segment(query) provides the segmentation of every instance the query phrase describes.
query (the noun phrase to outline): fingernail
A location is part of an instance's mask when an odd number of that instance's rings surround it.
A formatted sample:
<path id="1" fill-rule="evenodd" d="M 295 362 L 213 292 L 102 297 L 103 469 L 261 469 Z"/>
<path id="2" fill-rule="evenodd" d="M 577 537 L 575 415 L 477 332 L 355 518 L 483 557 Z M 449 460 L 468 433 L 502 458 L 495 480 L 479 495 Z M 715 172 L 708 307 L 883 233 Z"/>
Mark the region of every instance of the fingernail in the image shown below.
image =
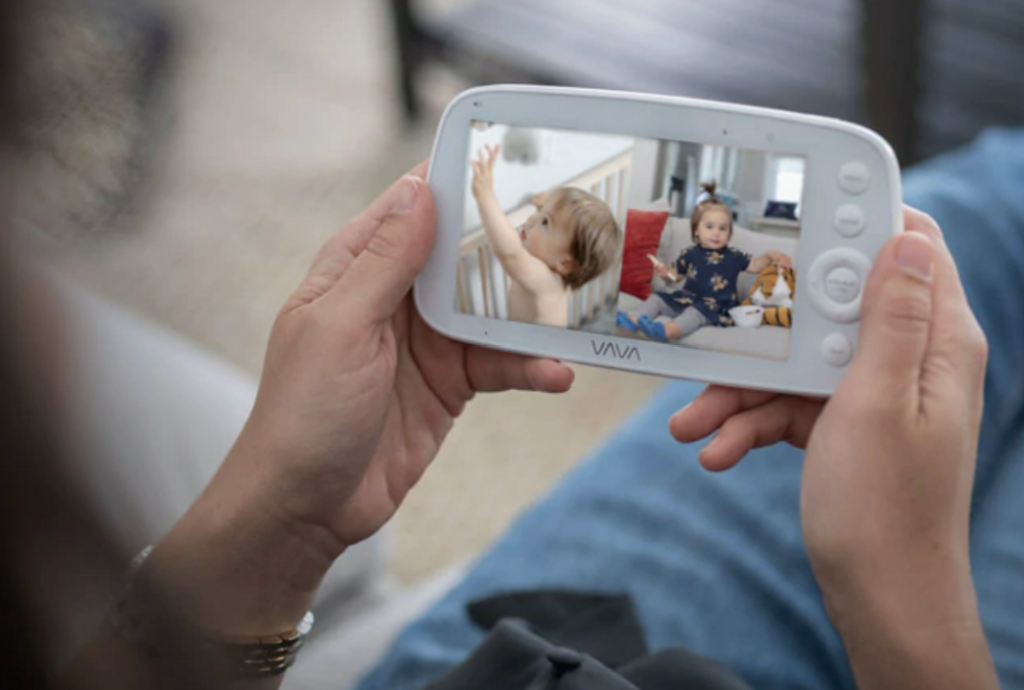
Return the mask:
<path id="1" fill-rule="evenodd" d="M 420 191 L 421 179 L 417 177 L 409 175 L 404 177 L 401 181 L 397 190 L 392 207 L 392 212 L 402 214 L 410 211 L 415 207 Z"/>
<path id="2" fill-rule="evenodd" d="M 921 233 L 925 235 L 939 245 L 944 244 L 944 237 L 941 228 L 936 220 L 932 217 L 924 212 L 915 210 L 919 217 L 915 219 L 913 227 L 907 227 L 905 231 Z"/>
<path id="3" fill-rule="evenodd" d="M 719 444 L 720 437 L 716 434 L 711 440 L 704 448 L 705 451 L 712 450 L 715 446 Z"/>
<path id="4" fill-rule="evenodd" d="M 927 281 L 931 280 L 934 267 L 934 245 L 925 235 L 917 233 L 908 233 L 903 236 L 897 249 L 896 258 L 897 265 L 906 273 Z"/>

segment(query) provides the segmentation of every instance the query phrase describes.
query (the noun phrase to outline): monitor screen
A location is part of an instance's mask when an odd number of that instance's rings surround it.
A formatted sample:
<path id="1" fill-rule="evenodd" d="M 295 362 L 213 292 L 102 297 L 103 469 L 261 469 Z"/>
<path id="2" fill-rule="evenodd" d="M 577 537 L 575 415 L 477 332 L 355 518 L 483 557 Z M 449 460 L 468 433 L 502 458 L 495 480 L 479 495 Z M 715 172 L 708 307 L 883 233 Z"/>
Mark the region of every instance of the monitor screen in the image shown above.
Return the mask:
<path id="1" fill-rule="evenodd" d="M 463 314 L 661 342 L 673 347 L 692 348 L 766 359 L 788 360 L 794 312 L 795 274 L 806 163 L 804 156 L 683 141 L 657 140 L 571 130 L 528 128 L 476 121 L 470 125 L 463 224 L 456 281 L 455 309 Z"/>

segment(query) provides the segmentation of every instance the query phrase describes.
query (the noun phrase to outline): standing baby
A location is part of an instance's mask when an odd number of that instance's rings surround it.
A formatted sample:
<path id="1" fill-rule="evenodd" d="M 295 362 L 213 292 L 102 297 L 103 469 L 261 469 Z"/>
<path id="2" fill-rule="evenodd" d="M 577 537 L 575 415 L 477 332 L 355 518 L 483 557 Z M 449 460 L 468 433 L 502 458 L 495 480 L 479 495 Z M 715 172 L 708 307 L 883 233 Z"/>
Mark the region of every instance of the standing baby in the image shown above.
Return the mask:
<path id="1" fill-rule="evenodd" d="M 478 206 L 484 230 L 494 254 L 511 281 L 507 298 L 509 320 L 567 328 L 570 290 L 579 289 L 609 269 L 620 252 L 621 232 L 609 206 L 593 195 L 576 188 L 562 187 L 545 194 L 537 210 L 518 231 L 510 223 L 495 194 L 493 173 L 500 149 L 497 145 L 485 147 L 478 158 L 472 161 L 472 192 Z"/>
<path id="2" fill-rule="evenodd" d="M 677 260 L 674 275 L 664 266 L 655 266 L 655 273 L 670 282 L 683 283 L 680 288 L 671 292 L 657 292 L 648 297 L 636 313 L 618 312 L 617 327 L 629 333 L 640 332 L 648 338 L 664 342 L 681 340 L 704 326 L 728 327 L 734 325 L 728 311 L 739 304 L 737 289 L 739 274 L 744 271 L 756 273 L 771 265 L 792 268 L 791 258 L 779 252 L 770 251 L 755 258 L 728 245 L 732 237 L 733 227 L 731 210 L 716 194 L 716 183 L 701 185 L 707 193 L 706 198 L 695 206 L 691 219 L 691 233 L 694 244 L 683 251 Z"/>

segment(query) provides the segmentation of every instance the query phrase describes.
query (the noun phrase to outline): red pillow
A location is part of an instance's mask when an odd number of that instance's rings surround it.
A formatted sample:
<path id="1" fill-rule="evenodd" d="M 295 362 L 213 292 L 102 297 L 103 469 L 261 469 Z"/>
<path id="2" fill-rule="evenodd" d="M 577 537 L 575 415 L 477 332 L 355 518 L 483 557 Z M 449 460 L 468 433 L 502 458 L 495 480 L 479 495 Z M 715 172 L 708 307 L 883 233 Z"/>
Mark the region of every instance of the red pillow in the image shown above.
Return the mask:
<path id="1" fill-rule="evenodd" d="M 648 299 L 652 291 L 653 265 L 647 255 L 656 255 L 666 223 L 670 214 L 666 211 L 652 211 L 628 210 L 626 224 L 620 290 L 642 300 Z"/>

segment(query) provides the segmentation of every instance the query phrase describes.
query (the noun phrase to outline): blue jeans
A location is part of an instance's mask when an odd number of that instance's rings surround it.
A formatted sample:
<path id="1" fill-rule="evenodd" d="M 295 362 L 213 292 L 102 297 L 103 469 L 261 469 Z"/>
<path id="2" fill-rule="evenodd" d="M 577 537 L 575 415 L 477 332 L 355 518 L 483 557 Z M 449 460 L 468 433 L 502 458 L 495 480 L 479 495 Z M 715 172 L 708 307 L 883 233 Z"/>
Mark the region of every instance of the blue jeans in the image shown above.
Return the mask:
<path id="1" fill-rule="evenodd" d="M 379 665 L 362 683 L 361 690 L 414 690 L 461 661 L 482 638 L 464 613 L 467 601 L 501 591 L 551 587 L 630 593 L 635 600 L 651 647 L 681 646 L 723 662 L 757 689 L 854 688 L 842 643 L 827 618 L 804 550 L 798 511 L 802 453 L 784 444 L 755 452 L 736 469 L 717 476 L 703 471 L 695 460 L 699 447 L 676 444 L 667 433 L 668 416 L 691 400 L 702 386 L 672 382 L 536 506 L 524 514 L 448 595 L 405 631 Z M 958 264 L 971 302 L 991 343 L 991 354 L 972 525 L 972 559 L 983 619 L 1004 688 L 1024 688 L 1024 291 L 1024 130 L 989 132 L 969 148 L 931 161 L 905 175 L 905 199 L 940 220 Z"/>

